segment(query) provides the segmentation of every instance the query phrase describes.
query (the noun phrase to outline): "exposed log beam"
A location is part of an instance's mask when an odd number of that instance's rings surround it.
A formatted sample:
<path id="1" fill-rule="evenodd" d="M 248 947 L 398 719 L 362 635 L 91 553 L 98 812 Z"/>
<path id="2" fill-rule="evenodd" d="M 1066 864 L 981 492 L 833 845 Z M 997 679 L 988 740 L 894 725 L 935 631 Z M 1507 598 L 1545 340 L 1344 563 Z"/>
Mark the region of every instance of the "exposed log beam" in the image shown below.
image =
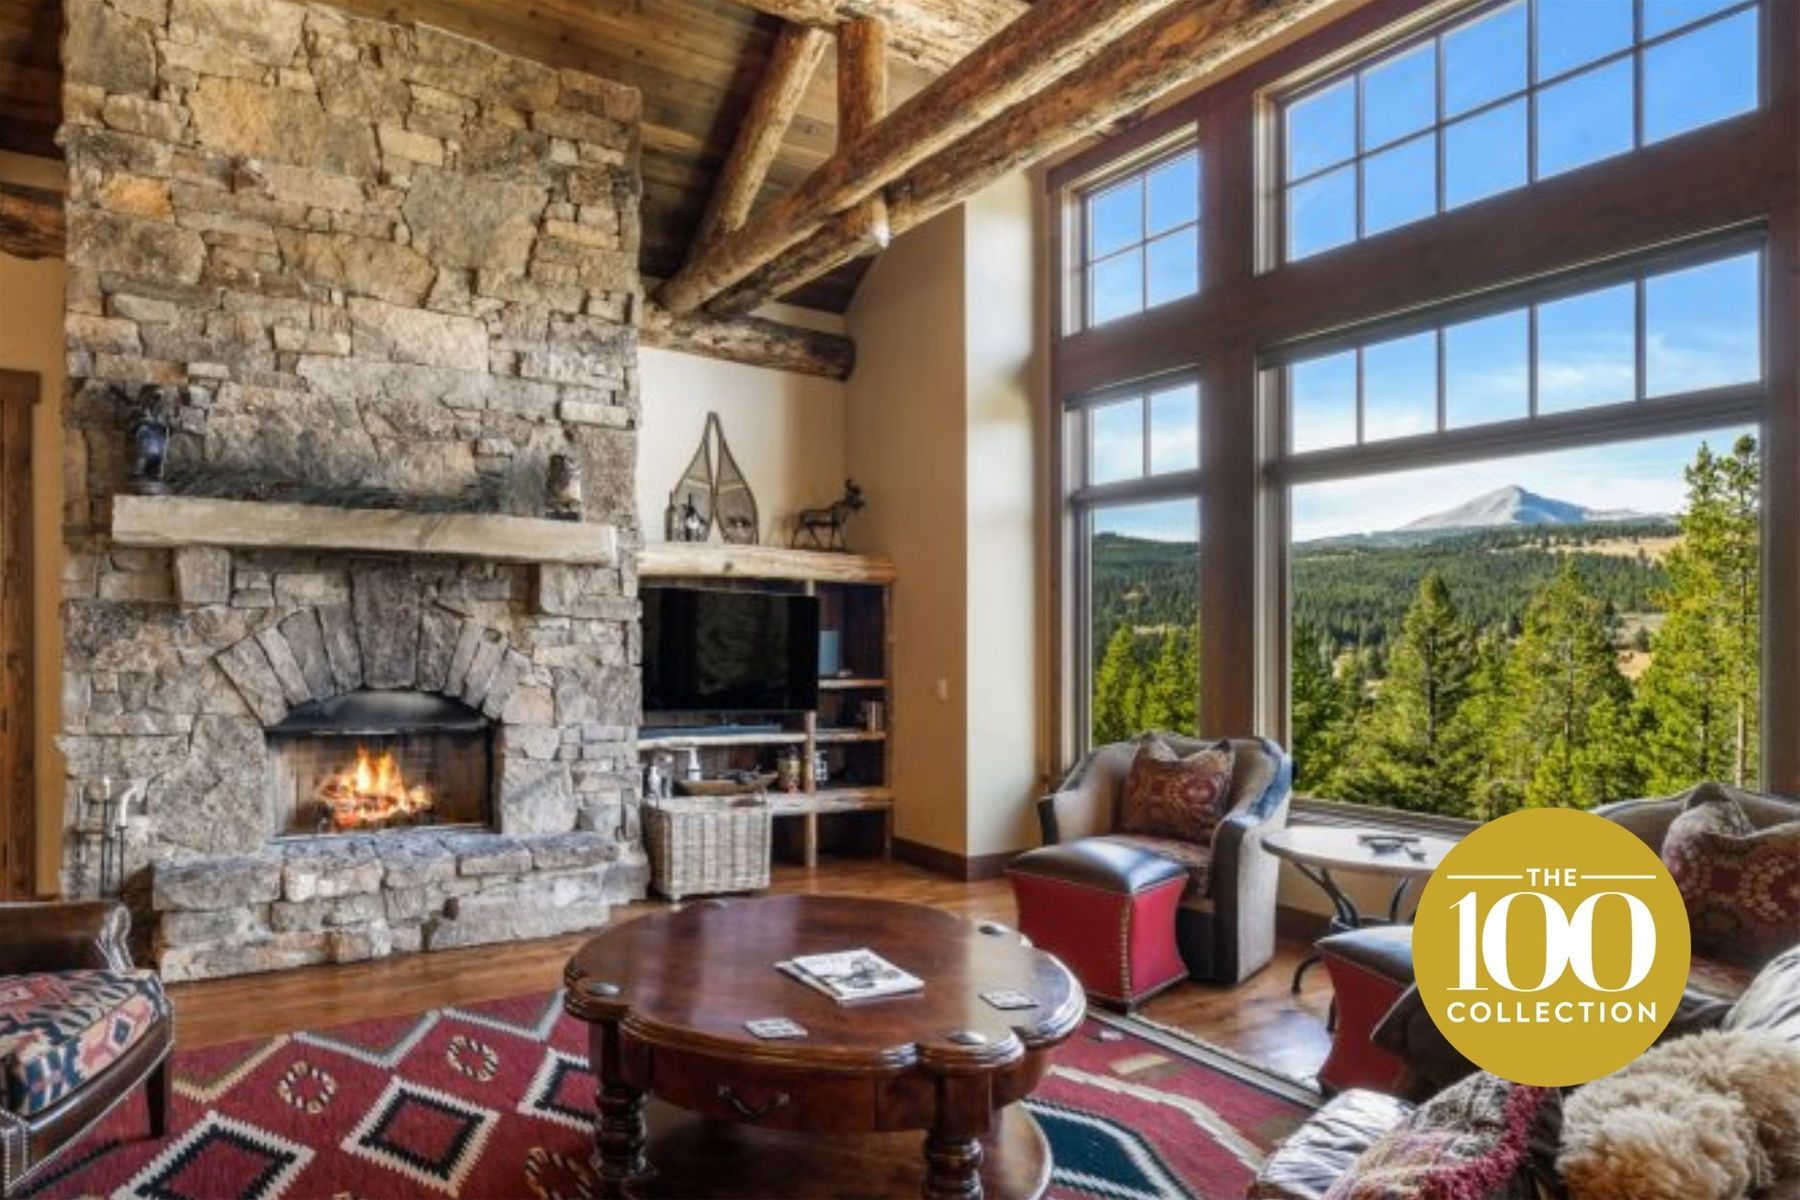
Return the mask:
<path id="1" fill-rule="evenodd" d="M 885 23 L 876 18 L 857 18 L 837 27 L 837 65 L 838 145 L 849 146 L 875 126 L 887 112 L 888 87 L 886 58 L 887 36 Z M 856 232 L 871 249 L 884 249 L 891 239 L 887 205 L 879 191 L 858 203 L 847 215 Z"/>
<path id="2" fill-rule="evenodd" d="M 752 219 L 739 231 L 707 248 L 664 285 L 658 300 L 675 315 L 687 314 L 805 240 L 831 219 L 891 183 L 907 171 L 1077 69 L 1128 30 L 1172 6 L 1179 0 L 1041 0 L 1000 35 L 990 39 L 856 140 L 844 146 L 793 191 Z"/>
<path id="3" fill-rule="evenodd" d="M 941 74 L 1027 10 L 1025 0 L 742 0 L 745 5 L 795 23 L 828 28 L 863 17 L 881 20 L 890 30 L 890 49 L 897 57 Z"/>
<path id="4" fill-rule="evenodd" d="M 847 337 L 753 317 L 721 320 L 704 315 L 676 318 L 654 303 L 644 304 L 639 338 L 643 345 L 701 355 L 751 365 L 842 380 L 848 378 L 855 366 L 855 344 Z"/>
<path id="5" fill-rule="evenodd" d="M 692 243 L 699 249 L 742 226 L 748 217 L 831 36 L 821 29 L 791 24 L 784 26 L 777 38 L 768 63 L 737 133 L 735 142 L 718 178 Z"/>
<path id="6" fill-rule="evenodd" d="M 0 252 L 22 259 L 59 258 L 64 254 L 65 235 L 64 197 L 56 191 L 0 183 Z"/>
<path id="7" fill-rule="evenodd" d="M 1062 82 L 1000 116 L 960 142 L 915 167 L 887 189 L 891 232 L 896 236 L 958 204 L 1010 172 L 1028 168 L 1175 89 L 1229 69 L 1241 55 L 1338 0 L 1211 0 L 1174 9 L 1140 26 Z M 750 311 L 869 252 L 849 223 L 834 219 L 802 244 L 708 303 L 706 311 L 720 317 Z"/>

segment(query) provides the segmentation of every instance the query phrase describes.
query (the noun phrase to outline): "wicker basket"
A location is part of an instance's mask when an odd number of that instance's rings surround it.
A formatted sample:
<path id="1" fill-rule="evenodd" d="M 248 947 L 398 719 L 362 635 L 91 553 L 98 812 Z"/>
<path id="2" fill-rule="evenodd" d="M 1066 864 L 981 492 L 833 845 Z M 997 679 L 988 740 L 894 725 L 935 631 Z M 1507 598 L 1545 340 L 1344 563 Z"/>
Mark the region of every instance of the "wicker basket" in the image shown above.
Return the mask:
<path id="1" fill-rule="evenodd" d="M 772 813 L 764 797 L 660 799 L 644 807 L 642 817 L 656 891 L 674 901 L 687 896 L 749 891 L 768 887 L 770 879 Z"/>

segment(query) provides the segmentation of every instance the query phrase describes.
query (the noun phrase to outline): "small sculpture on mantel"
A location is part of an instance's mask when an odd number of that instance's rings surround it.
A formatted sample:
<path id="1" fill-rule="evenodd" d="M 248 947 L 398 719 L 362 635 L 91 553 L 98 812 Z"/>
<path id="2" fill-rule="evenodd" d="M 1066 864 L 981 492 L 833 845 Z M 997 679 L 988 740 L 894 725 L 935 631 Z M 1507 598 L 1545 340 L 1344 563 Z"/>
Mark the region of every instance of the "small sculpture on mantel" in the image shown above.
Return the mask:
<path id="1" fill-rule="evenodd" d="M 545 487 L 545 514 L 553 520 L 578 521 L 582 518 L 583 498 L 583 486 L 580 465 L 573 455 L 559 453 L 549 456 Z"/>
<path id="2" fill-rule="evenodd" d="M 851 516 L 866 507 L 863 489 L 851 479 L 846 479 L 844 496 L 828 506 L 801 510 L 796 515 L 794 528 L 790 543 L 791 548 L 808 548 L 842 552 L 847 550 L 845 535 L 847 523 Z"/>
<path id="3" fill-rule="evenodd" d="M 155 385 L 146 385 L 137 393 L 136 404 L 140 415 L 130 431 L 134 453 L 131 479 L 135 491 L 146 495 L 160 495 L 167 491 L 165 476 L 171 427 L 169 390 Z"/>
<path id="4" fill-rule="evenodd" d="M 686 542 L 705 542 L 708 532 L 708 522 L 691 492 L 678 502 L 672 501 L 668 517 L 668 536 L 671 541 Z"/>

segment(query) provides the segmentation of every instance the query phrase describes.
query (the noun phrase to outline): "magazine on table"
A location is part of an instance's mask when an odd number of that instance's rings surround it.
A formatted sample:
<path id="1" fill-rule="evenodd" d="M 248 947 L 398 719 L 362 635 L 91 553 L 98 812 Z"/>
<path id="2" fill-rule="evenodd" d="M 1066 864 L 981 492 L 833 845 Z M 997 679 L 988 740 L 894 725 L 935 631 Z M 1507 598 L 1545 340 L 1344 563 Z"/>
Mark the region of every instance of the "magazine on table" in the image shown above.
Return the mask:
<path id="1" fill-rule="evenodd" d="M 826 954 L 799 956 L 776 964 L 777 969 L 841 1002 L 877 999 L 922 991 L 924 982 L 866 948 L 853 950 Z"/>

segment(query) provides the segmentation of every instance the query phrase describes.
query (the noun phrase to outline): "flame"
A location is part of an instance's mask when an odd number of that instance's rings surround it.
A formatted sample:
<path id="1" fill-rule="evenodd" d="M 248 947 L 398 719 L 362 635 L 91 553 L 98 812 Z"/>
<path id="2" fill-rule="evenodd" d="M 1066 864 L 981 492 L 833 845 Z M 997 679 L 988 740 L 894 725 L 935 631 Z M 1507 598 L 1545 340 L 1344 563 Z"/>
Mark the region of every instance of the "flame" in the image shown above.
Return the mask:
<path id="1" fill-rule="evenodd" d="M 407 821 L 430 812 L 434 804 L 430 789 L 423 785 L 407 785 L 398 761 L 390 751 L 374 755 L 365 747 L 359 746 L 354 763 L 322 782 L 317 789 L 317 797 L 328 809 L 332 828 L 338 830 L 374 828 Z"/>

